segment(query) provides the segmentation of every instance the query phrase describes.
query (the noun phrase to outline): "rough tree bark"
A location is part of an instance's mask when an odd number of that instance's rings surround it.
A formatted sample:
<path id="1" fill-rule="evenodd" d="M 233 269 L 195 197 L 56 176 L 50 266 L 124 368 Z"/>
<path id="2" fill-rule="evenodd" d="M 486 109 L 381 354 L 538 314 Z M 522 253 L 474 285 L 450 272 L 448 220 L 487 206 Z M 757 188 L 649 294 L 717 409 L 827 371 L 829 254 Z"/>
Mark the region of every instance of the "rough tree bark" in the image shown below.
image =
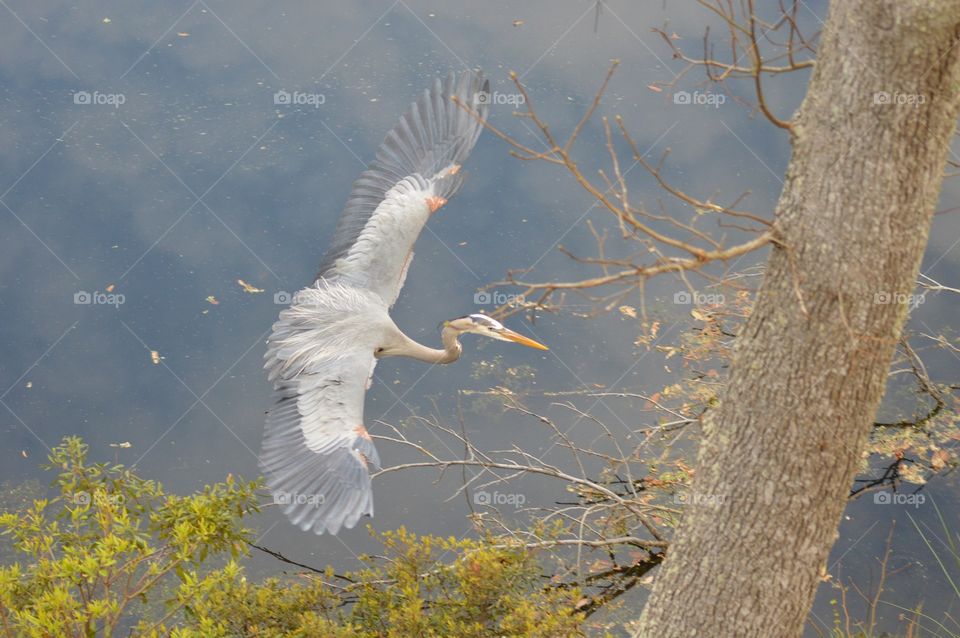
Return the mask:
<path id="1" fill-rule="evenodd" d="M 793 153 L 776 215 L 778 236 L 753 313 L 739 335 L 723 404 L 706 424 L 688 506 L 635 634 L 643 638 L 800 636 L 883 392 L 888 366 L 907 314 L 906 298 L 913 290 L 943 176 L 946 156 L 958 113 L 960 0 L 839 0 L 831 3 L 808 92 L 792 126 Z"/>

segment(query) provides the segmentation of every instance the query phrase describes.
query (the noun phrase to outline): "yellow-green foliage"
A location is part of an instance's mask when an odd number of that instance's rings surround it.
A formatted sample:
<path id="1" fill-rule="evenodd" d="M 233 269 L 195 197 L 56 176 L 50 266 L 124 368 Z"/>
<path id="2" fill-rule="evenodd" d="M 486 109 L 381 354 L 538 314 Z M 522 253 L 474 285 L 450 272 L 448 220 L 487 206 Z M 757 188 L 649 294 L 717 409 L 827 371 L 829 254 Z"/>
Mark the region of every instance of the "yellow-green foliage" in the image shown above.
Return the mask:
<path id="1" fill-rule="evenodd" d="M 0 636 L 113 636 L 143 617 L 151 596 L 175 578 L 177 598 L 187 600 L 207 585 L 207 579 L 237 569 L 234 562 L 211 576 L 199 576 L 205 560 L 214 555 L 239 555 L 250 532 L 241 526 L 241 517 L 256 509 L 255 484 L 226 480 L 187 498 L 166 494 L 158 483 L 140 478 L 121 465 L 86 464 L 87 448 L 78 438 L 68 438 L 50 454 L 50 468 L 60 471 L 56 483 L 59 495 L 50 500 L 38 499 L 29 505 L 0 514 L 0 533 L 12 538 L 13 561 L 0 566 Z M 174 602 L 168 610 L 172 617 L 181 609 Z M 151 623 L 143 622 L 145 632 Z"/>
<path id="2" fill-rule="evenodd" d="M 250 636 L 276 638 L 287 637 L 382 638 L 437 637 L 480 638 L 498 636 L 544 638 L 581 636 L 581 615 L 574 612 L 578 592 L 544 589 L 535 560 L 526 551 L 498 546 L 491 540 L 463 540 L 414 535 L 403 529 L 379 535 L 387 561 L 362 558 L 367 568 L 336 578 L 333 573 L 306 575 L 295 581 L 273 579 L 254 585 L 240 577 L 220 584 L 217 591 L 190 608 L 191 626 L 173 633 L 179 638 Z M 335 580 L 343 584 L 335 589 L 328 584 Z"/>
<path id="3" fill-rule="evenodd" d="M 414 535 L 403 529 L 380 535 L 386 560 L 363 557 L 364 569 L 340 576 L 328 573 L 269 579 L 256 584 L 246 580 L 240 562 L 252 533 L 242 525 L 244 517 L 257 511 L 257 482 L 247 483 L 230 478 L 187 497 L 166 494 L 158 483 L 142 479 L 122 465 L 87 464 L 87 447 L 77 438 L 67 438 L 50 456 L 51 468 L 58 470 L 57 496 L 0 512 L 0 532 L 12 542 L 12 558 L 0 566 L 0 637 L 172 636 L 178 638 L 279 637 L 485 637 L 500 636 L 542 638 L 581 636 L 582 615 L 575 612 L 579 591 L 546 587 L 535 558 L 527 551 L 493 538 L 466 540 Z"/>

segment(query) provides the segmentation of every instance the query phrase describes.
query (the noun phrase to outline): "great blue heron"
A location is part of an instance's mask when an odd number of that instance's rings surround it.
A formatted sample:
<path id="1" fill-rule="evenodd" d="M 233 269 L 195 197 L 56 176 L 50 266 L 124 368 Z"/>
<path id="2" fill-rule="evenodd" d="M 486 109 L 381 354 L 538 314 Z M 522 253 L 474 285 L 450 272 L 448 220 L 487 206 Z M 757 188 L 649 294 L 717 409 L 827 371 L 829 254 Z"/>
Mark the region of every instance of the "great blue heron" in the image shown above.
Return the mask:
<path id="1" fill-rule="evenodd" d="M 442 349 L 433 349 L 413 341 L 396 326 L 388 314 L 401 289 L 412 255 L 412 247 L 426 221 L 455 194 L 463 180 L 462 164 L 476 143 L 488 110 L 489 85 L 480 73 L 467 72 L 434 83 L 412 106 L 381 144 L 374 162 L 356 180 L 314 284 L 296 293 L 292 305 L 281 312 L 268 343 L 265 366 L 273 383 L 275 404 L 268 414 L 260 463 L 275 501 L 291 521 L 305 531 L 337 533 L 341 527 L 352 528 L 362 516 L 374 514 L 369 467 L 379 468 L 379 456 L 363 422 L 364 399 L 377 359 L 389 356 L 406 356 L 437 365 L 456 361 L 461 353 L 459 334 L 472 333 L 546 350 L 546 346 L 513 331 L 486 315 L 474 314 L 444 322 L 441 333 Z M 453 101 L 452 97 L 475 110 L 476 118 Z"/>

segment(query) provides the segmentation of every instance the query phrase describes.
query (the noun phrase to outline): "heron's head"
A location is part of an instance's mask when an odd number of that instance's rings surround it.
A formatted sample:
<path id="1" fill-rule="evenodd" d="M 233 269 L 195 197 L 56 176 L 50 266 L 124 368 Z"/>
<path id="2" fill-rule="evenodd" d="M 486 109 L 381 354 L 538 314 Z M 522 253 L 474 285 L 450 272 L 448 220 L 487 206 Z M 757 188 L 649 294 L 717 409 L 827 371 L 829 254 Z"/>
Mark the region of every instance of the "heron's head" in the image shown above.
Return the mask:
<path id="1" fill-rule="evenodd" d="M 442 324 L 442 328 L 453 330 L 458 334 L 469 333 L 477 334 L 503 341 L 509 341 L 537 349 L 548 350 L 547 346 L 513 331 L 507 328 L 497 320 L 482 314 L 472 314 L 466 316 L 446 321 Z"/>

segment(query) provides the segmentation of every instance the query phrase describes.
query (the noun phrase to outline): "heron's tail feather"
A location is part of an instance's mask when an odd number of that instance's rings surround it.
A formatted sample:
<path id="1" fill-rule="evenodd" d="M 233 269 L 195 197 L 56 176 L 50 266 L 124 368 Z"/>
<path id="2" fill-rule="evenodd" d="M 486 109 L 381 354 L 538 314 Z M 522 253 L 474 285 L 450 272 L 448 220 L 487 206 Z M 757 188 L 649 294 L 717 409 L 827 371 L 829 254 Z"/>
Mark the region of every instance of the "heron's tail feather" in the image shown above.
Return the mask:
<path id="1" fill-rule="evenodd" d="M 342 528 L 353 528 L 363 515 L 373 516 L 373 503 L 369 467 L 379 468 L 379 457 L 373 444 L 362 427 L 319 451 L 313 451 L 304 438 L 296 396 L 281 399 L 269 413 L 260 461 L 260 465 L 274 501 L 291 521 L 305 531 L 336 534 Z"/>

